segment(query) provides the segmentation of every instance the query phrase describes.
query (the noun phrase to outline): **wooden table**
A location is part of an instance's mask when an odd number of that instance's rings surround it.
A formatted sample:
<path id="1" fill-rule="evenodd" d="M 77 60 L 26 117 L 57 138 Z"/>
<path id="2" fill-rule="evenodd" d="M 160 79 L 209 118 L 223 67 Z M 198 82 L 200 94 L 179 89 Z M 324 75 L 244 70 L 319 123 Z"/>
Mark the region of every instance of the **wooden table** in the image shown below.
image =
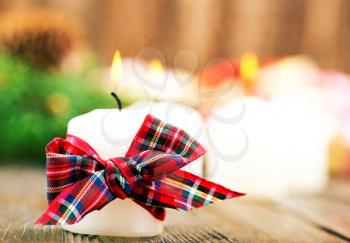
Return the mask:
<path id="1" fill-rule="evenodd" d="M 0 168 L 0 242 L 13 242 L 17 241 L 28 242 L 328 242 L 350 242 L 350 183 L 340 182 L 332 182 L 326 192 L 320 195 L 308 196 L 300 196 L 276 201 L 257 199 L 250 196 L 224 202 L 187 213 L 169 210 L 164 233 L 157 237 L 147 238 L 120 238 L 93 236 L 74 234 L 65 231 L 56 226 L 34 226 L 33 222 L 43 211 L 46 207 L 45 192 L 45 177 L 43 171 L 31 169 Z"/>

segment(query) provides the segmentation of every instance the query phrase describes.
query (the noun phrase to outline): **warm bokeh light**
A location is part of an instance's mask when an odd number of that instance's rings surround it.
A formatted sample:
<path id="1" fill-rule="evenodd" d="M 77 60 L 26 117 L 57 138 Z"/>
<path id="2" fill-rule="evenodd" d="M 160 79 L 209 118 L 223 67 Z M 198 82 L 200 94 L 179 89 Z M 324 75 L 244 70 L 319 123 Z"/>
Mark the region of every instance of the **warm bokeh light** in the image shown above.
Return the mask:
<path id="1" fill-rule="evenodd" d="M 148 65 L 150 78 L 151 80 L 149 81 L 154 82 L 159 84 L 162 83 L 164 80 L 165 75 L 164 68 L 162 62 L 158 59 L 151 59 Z"/>
<path id="2" fill-rule="evenodd" d="M 256 78 L 259 68 L 259 61 L 257 55 L 251 52 L 247 52 L 242 55 L 240 63 L 240 71 L 242 80 L 243 80 L 250 83 L 253 82 Z"/>
<path id="3" fill-rule="evenodd" d="M 151 73 L 156 74 L 162 73 L 164 69 L 162 64 L 160 60 L 158 59 L 152 59 L 149 63 L 149 69 Z"/>

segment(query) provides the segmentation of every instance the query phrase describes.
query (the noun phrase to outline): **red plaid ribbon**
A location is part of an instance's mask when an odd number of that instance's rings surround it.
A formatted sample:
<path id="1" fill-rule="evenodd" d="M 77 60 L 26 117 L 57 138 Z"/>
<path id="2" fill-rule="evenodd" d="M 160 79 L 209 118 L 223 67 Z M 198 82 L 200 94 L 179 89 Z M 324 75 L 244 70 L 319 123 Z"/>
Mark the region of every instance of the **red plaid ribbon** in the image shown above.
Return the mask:
<path id="1" fill-rule="evenodd" d="M 137 133 L 125 157 L 114 158 L 107 160 L 101 159 L 95 150 L 80 138 L 67 134 L 67 139 L 55 138 L 46 146 L 47 166 L 46 171 L 48 184 L 47 191 L 49 207 L 37 221 L 36 224 L 73 224 L 79 221 L 87 214 L 102 207 L 116 198 L 125 199 L 127 196 L 143 207 L 159 220 L 163 220 L 165 216 L 165 208 L 171 208 L 183 210 L 188 210 L 219 201 L 243 195 L 190 173 L 180 170 L 180 168 L 197 159 L 205 153 L 205 149 L 194 139 L 181 129 L 161 121 L 151 115 L 147 115 L 141 127 Z"/>

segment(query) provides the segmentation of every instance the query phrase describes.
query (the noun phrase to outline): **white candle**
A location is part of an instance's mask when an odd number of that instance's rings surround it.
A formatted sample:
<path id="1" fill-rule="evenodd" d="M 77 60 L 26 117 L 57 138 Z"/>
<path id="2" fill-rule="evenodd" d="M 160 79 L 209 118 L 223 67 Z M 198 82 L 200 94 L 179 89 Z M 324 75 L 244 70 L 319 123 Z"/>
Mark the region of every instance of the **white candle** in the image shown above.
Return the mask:
<path id="1" fill-rule="evenodd" d="M 193 110 L 185 106 L 173 103 L 161 103 L 155 104 L 147 102 L 142 102 L 122 110 L 114 109 L 98 109 L 72 119 L 68 125 L 68 134 L 74 135 L 84 140 L 95 149 L 102 159 L 107 159 L 115 157 L 121 157 L 125 155 L 136 133 L 140 127 L 146 115 L 150 113 L 159 118 L 183 129 L 200 140 L 202 139 L 202 122 L 199 114 Z M 87 215 L 78 223 L 71 225 L 64 225 L 63 228 L 76 233 L 101 235 L 135 237 L 145 237 L 157 235 L 161 233 L 163 229 L 163 222 L 156 219 L 147 211 L 129 199 L 123 200 L 119 199 L 115 199 L 100 210 L 92 212 Z M 187 170 L 193 173 L 201 174 L 201 162 L 198 160 L 187 166 Z"/>
<path id="2" fill-rule="evenodd" d="M 197 84 L 194 80 L 194 76 L 190 73 L 179 69 L 164 69 L 161 63 L 155 60 L 150 63 L 148 63 L 142 60 L 126 58 L 121 61 L 117 61 L 117 65 L 111 66 L 112 74 L 113 72 L 112 78 L 107 77 L 110 72 L 106 72 L 106 77 L 104 80 L 108 80 L 105 85 L 108 90 L 117 90 L 121 94 L 127 94 L 129 99 L 132 100 L 156 99 L 161 101 L 180 102 L 191 105 L 198 103 L 199 96 L 197 88 Z"/>
<path id="3" fill-rule="evenodd" d="M 208 153 L 209 173 L 210 179 L 216 182 L 233 188 L 237 188 L 246 193 L 252 195 L 280 195 L 287 186 L 285 178 L 285 168 L 281 162 L 282 158 L 281 152 L 275 145 L 282 142 L 282 134 L 278 132 L 273 116 L 273 112 L 268 102 L 258 98 L 242 98 L 212 110 L 213 113 L 209 117 L 207 126 L 208 146 Z M 220 119 L 216 118 L 214 114 L 224 117 L 236 117 L 230 122 L 225 123 Z M 233 158 L 226 158 L 222 155 L 229 156 Z"/>
<path id="4" fill-rule="evenodd" d="M 305 93 L 295 94 L 272 101 L 276 114 L 277 120 L 283 134 L 283 139 L 280 147 L 284 154 L 283 161 L 287 169 L 286 176 L 289 181 L 288 192 L 319 193 L 324 189 L 328 181 L 329 146 L 331 141 L 338 132 L 339 126 L 338 120 L 335 117 L 324 110 L 316 98 L 318 92 L 313 93 L 311 89 Z"/>
<path id="5" fill-rule="evenodd" d="M 209 170 L 212 180 L 233 188 L 238 188 L 247 194 L 274 197 L 280 197 L 292 192 L 316 192 L 322 190 L 327 180 L 327 167 L 328 155 L 327 146 L 336 130 L 336 126 L 330 116 L 301 97 L 292 98 L 272 102 L 257 98 L 243 98 L 217 108 L 214 112 L 224 117 L 241 114 L 240 118 L 229 124 L 225 124 L 212 114 L 209 118 L 207 126 L 208 134 L 208 160 L 210 165 Z M 225 158 L 221 155 L 231 155 L 232 158 Z"/>
<path id="6" fill-rule="evenodd" d="M 315 62 L 308 58 L 303 56 L 294 56 L 285 58 L 273 64 L 268 65 L 259 70 L 257 77 L 256 84 L 256 90 L 258 94 L 263 97 L 267 97 L 273 99 L 286 96 L 294 93 L 298 93 L 307 87 L 316 87 L 320 80 L 320 71 Z"/>

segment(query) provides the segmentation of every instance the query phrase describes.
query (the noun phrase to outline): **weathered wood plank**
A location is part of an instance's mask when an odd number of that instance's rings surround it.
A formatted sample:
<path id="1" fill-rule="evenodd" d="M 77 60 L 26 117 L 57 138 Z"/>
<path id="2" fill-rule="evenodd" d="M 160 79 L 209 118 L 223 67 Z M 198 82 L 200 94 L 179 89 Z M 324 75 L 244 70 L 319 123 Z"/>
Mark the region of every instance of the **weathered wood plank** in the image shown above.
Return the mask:
<path id="1" fill-rule="evenodd" d="M 160 242 L 341 242 L 339 237 L 328 233 L 313 222 L 323 222 L 334 215 L 344 215 L 349 216 L 350 211 L 347 205 L 338 203 L 334 210 L 326 214 L 320 209 L 331 209 L 331 206 L 322 206 L 318 199 L 309 205 L 305 203 L 304 208 L 318 206 L 320 210 L 313 212 L 313 221 L 303 215 L 299 217 L 295 212 L 270 201 L 255 200 L 249 197 L 228 201 L 188 213 L 169 210 L 164 233 L 157 237 L 145 238 L 122 238 L 93 236 L 74 234 L 67 232 L 56 226 L 34 226 L 34 221 L 46 207 L 45 192 L 45 179 L 44 172 L 36 170 L 8 169 L 0 169 L 0 189 L 1 193 L 0 202 L 0 241 L 9 242 L 23 241 L 28 242 L 151 242 L 155 243 Z M 345 222 L 329 219 L 328 224 L 321 224 L 344 234 L 349 232 L 346 227 L 350 221 Z M 289 202 L 293 204 L 300 203 L 300 199 L 296 199 Z"/>
<path id="2" fill-rule="evenodd" d="M 350 181 L 340 180 L 331 180 L 328 187 L 321 195 L 324 198 L 329 198 L 336 201 L 342 201 L 342 202 L 350 204 Z"/>
<path id="3" fill-rule="evenodd" d="M 247 198 L 240 203 L 223 203 L 218 208 L 216 204 L 210 212 L 214 216 L 212 216 L 223 220 L 222 224 L 230 224 L 231 228 L 229 232 L 226 232 L 227 235 L 235 234 L 238 238 L 238 240 L 244 242 L 248 241 L 253 242 L 255 241 L 262 242 L 340 242 L 340 240 L 322 231 L 305 221 L 292 214 L 287 210 L 280 207 L 276 204 L 270 201 L 251 201 Z M 243 235 L 242 231 L 247 231 Z M 254 237 L 250 238 L 251 234 Z M 251 232 L 247 232 L 249 229 Z"/>
<path id="4" fill-rule="evenodd" d="M 344 239 L 350 242 L 350 204 L 339 201 L 335 199 L 330 198 L 314 197 L 307 197 L 305 198 L 295 198 L 283 201 L 283 204 L 288 208 L 294 211 L 298 215 L 303 218 L 311 222 L 315 225 Z"/>

